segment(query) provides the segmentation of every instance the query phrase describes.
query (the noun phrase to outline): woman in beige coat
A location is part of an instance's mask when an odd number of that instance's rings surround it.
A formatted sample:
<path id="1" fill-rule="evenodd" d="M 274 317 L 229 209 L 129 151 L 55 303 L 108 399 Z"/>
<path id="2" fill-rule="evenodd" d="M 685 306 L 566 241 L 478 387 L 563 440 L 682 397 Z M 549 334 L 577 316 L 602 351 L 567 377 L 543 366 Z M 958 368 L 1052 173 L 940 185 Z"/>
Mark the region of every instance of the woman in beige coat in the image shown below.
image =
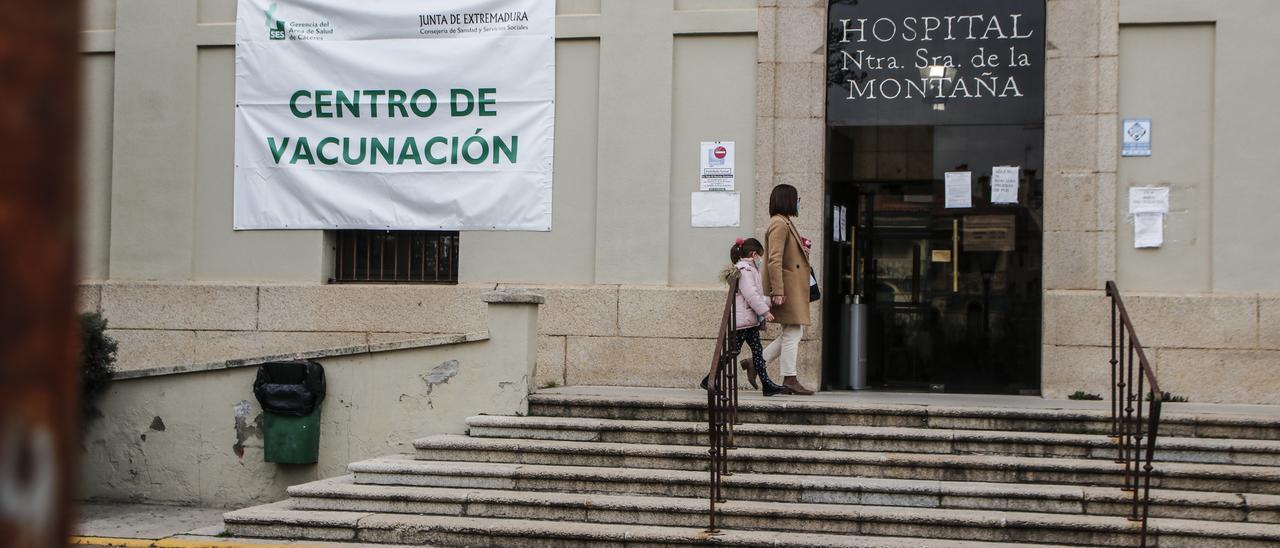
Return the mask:
<path id="1" fill-rule="evenodd" d="M 799 198 L 796 189 L 792 185 L 778 184 L 772 191 L 769 204 L 770 221 L 766 231 L 765 254 L 765 267 L 762 273 L 763 290 L 771 299 L 774 322 L 782 325 L 782 333 L 764 349 L 763 356 L 766 361 L 779 361 L 784 386 L 799 395 L 810 395 L 814 392 L 800 384 L 797 379 L 798 346 L 803 334 L 803 326 L 810 325 L 809 308 L 809 292 L 811 269 L 808 258 L 809 242 L 800 236 L 791 219 L 798 215 Z"/>

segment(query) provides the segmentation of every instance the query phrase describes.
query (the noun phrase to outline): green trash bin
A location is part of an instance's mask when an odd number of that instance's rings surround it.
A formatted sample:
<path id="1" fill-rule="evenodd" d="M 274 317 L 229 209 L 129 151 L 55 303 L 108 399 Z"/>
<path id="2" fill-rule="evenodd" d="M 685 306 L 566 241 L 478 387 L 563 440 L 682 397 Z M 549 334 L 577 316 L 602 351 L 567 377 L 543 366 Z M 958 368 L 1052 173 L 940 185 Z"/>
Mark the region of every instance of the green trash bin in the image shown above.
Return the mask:
<path id="1" fill-rule="evenodd" d="M 320 436 L 320 410 L 318 406 L 312 413 L 304 416 L 292 416 L 268 412 L 264 415 L 264 461 L 269 462 L 287 464 L 311 464 L 317 462 Z"/>
<path id="2" fill-rule="evenodd" d="M 253 391 L 264 411 L 264 461 L 285 464 L 312 464 L 317 462 L 319 452 L 321 404 L 326 391 L 326 386 L 323 368 L 320 364 L 312 361 L 296 361 L 292 362 L 271 362 L 260 365 L 254 384 Z"/>

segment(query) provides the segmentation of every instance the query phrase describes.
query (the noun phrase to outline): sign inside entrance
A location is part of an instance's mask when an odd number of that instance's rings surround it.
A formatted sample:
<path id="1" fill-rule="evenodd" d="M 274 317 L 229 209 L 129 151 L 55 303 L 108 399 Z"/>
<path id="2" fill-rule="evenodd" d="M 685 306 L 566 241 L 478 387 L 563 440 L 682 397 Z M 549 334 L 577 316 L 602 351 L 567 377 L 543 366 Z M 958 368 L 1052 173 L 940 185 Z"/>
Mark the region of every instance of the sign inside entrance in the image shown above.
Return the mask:
<path id="1" fill-rule="evenodd" d="M 1042 0 L 862 0 L 854 2 L 830 1 L 827 31 L 828 125 L 914 125 L 1042 123 L 1044 110 L 1045 4 Z"/>
<path id="2" fill-rule="evenodd" d="M 949 172 L 945 173 L 945 208 L 972 208 L 972 172 L 964 171 L 966 172 Z"/>
<path id="3" fill-rule="evenodd" d="M 233 227 L 239 229 L 550 230 L 552 218 L 552 162 L 554 115 L 554 3 L 540 0 L 492 0 L 337 2 L 321 0 L 238 0 L 236 30 L 236 86 Z"/>
<path id="4" fill-rule="evenodd" d="M 991 187 L 991 204 L 1014 204 L 1018 203 L 1020 168 L 1016 166 L 996 166 L 992 168 Z"/>
<path id="5" fill-rule="evenodd" d="M 970 215 L 964 217 L 962 233 L 963 237 L 962 244 L 965 251 L 991 251 L 1004 252 L 1013 251 L 1015 247 L 1015 215 Z"/>

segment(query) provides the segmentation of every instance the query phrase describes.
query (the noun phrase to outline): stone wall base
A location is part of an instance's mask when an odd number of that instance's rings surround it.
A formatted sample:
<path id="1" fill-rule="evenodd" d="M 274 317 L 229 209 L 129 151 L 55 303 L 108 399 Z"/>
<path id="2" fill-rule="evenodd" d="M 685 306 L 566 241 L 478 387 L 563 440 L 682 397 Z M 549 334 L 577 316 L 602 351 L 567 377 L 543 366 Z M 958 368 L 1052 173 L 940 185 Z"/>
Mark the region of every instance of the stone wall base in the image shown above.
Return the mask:
<path id="1" fill-rule="evenodd" d="M 1124 294 L 1125 303 L 1163 391 L 1188 398 L 1191 402 L 1280 404 L 1280 296 L 1253 294 L 1138 294 Z M 1045 296 L 1042 390 L 1046 398 L 1063 398 L 1077 390 L 1104 395 L 1109 392 L 1110 376 L 1109 302 L 1102 291 L 1050 291 Z"/>
<path id="2" fill-rule="evenodd" d="M 191 283 L 108 282 L 83 284 L 81 292 L 82 309 L 101 311 L 110 323 L 110 333 L 121 341 L 120 368 L 127 369 L 198 363 L 242 357 L 417 338 L 431 334 L 483 331 L 486 316 L 479 295 L 494 285 L 422 286 L 246 285 Z M 538 286 L 548 300 L 540 309 L 536 387 L 575 385 L 613 385 L 691 388 L 708 369 L 724 292 L 718 287 L 596 286 Z M 1280 404 L 1280 296 L 1252 294 L 1131 294 L 1125 300 L 1164 390 L 1201 402 Z M 1061 399 L 1077 390 L 1106 394 L 1109 381 L 1109 310 L 1104 292 L 1092 290 L 1049 290 L 1045 295 L 1042 395 Z M 821 360 L 820 325 L 809 329 L 801 348 L 800 381 L 808 386 L 818 386 Z"/>
<path id="3" fill-rule="evenodd" d="M 190 364 L 333 347 L 413 339 L 436 334 L 483 331 L 486 313 L 479 295 L 500 287 L 493 284 L 429 285 L 262 285 L 199 283 L 126 282 L 110 281 L 81 285 L 81 309 L 101 312 L 109 322 L 109 333 L 120 341 L 118 366 L 123 370 Z M 539 313 L 538 364 L 534 387 L 574 385 L 616 385 L 658 387 L 693 387 L 708 370 L 725 293 L 721 287 L 682 287 L 595 285 L 587 286 L 529 286 L 547 298 Z M 820 356 L 819 325 L 808 330 L 801 348 L 800 381 L 808 386 L 819 385 Z"/>

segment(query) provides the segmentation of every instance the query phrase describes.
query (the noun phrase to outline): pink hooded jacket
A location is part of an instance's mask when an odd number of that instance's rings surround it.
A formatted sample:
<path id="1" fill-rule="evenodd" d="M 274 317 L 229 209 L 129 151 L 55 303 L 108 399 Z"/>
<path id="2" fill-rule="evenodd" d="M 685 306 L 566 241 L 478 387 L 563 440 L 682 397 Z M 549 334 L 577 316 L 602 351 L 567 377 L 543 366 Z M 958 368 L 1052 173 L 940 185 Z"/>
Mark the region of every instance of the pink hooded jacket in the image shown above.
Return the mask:
<path id="1" fill-rule="evenodd" d="M 735 265 L 740 274 L 738 278 L 738 291 L 736 299 L 736 307 L 735 329 L 757 327 L 762 323 L 759 318 L 770 311 L 770 302 L 763 292 L 760 274 L 751 260 L 747 259 L 742 259 Z"/>

